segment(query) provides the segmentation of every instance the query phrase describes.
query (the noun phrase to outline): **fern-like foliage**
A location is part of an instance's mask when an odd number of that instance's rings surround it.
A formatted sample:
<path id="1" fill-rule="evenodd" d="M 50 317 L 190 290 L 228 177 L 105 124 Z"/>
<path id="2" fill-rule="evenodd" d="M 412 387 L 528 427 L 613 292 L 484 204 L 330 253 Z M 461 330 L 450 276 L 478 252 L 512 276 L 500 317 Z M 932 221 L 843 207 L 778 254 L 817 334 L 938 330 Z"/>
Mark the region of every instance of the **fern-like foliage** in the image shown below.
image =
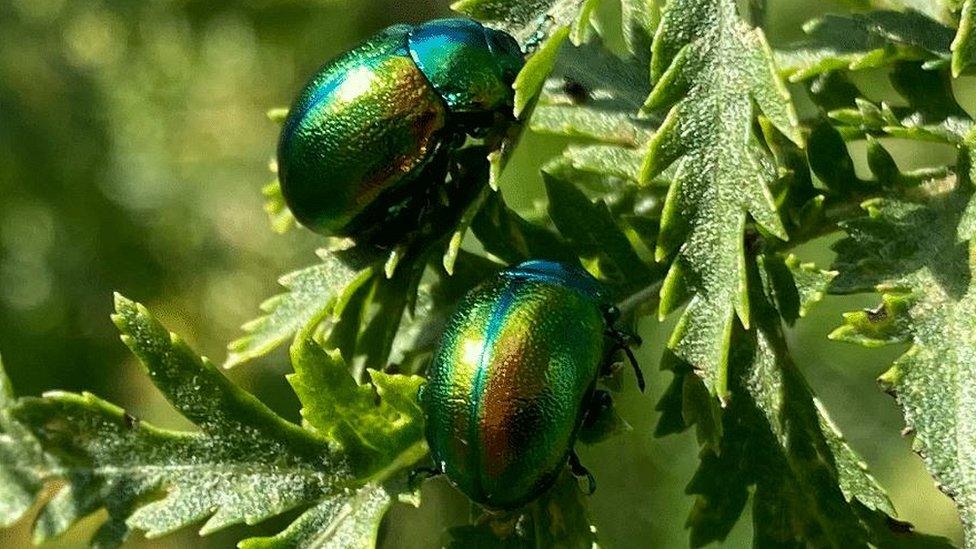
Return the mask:
<path id="1" fill-rule="evenodd" d="M 870 216 L 844 224 L 849 238 L 839 243 L 837 268 L 841 273 L 832 287 L 834 292 L 881 291 L 882 303 L 875 309 L 845 314 L 845 325 L 833 332 L 830 337 L 871 346 L 909 342 L 911 347 L 880 379 L 893 393 L 904 410 L 907 424 L 914 435 L 913 448 L 920 453 L 943 491 L 957 501 L 970 545 L 976 538 L 976 483 L 972 474 L 976 469 L 976 436 L 972 387 L 976 381 L 976 292 L 971 278 L 976 256 L 971 241 L 976 224 L 971 203 L 972 190 L 968 178 L 952 176 L 927 181 L 920 187 L 863 203 Z M 918 239 L 923 230 L 927 237 L 923 242 Z"/>
<path id="2" fill-rule="evenodd" d="M 629 324 L 646 315 L 664 316 L 683 308 L 661 364 L 674 375 L 659 405 L 658 436 L 695 429 L 702 459 L 686 490 L 695 500 L 687 523 L 692 547 L 723 540 L 750 505 L 755 546 L 946 547 L 946 540 L 913 532 L 829 416 L 795 362 L 786 335 L 828 293 L 881 292 L 881 307 L 849 314 L 831 337 L 870 345 L 907 342 L 912 346 L 881 378 L 902 407 L 917 450 L 940 486 L 959 506 L 968 545 L 976 547 L 976 301 L 973 291 L 976 140 L 972 118 L 955 99 L 958 80 L 976 55 L 973 0 L 847 0 L 854 14 L 825 16 L 806 25 L 803 42 L 771 48 L 761 30 L 764 2 L 752 2 L 746 15 L 735 0 L 619 0 L 619 10 L 601 10 L 597 0 L 461 0 L 454 9 L 517 36 L 529 56 L 514 85 L 520 126 L 497 143 L 472 140 L 453 152 L 444 188 L 462 189 L 454 207 L 405 245 L 381 253 L 330 240 L 315 264 L 282 277 L 286 292 L 262 303 L 261 314 L 230 347 L 226 367 L 252 362 L 290 341 L 291 384 L 301 404 L 302 426 L 286 422 L 163 328 L 142 306 L 119 296 L 114 321 L 155 386 L 197 430 L 184 432 L 157 428 L 90 394 L 51 393 L 39 398 L 16 398 L 0 367 L 0 526 L 11 525 L 36 505 L 35 542 L 50 540 L 98 509 L 108 516 L 91 543 L 116 546 L 137 529 L 152 537 L 201 523 L 201 534 L 294 511 L 298 517 L 277 535 L 244 539 L 242 547 L 365 547 L 375 545 L 380 523 L 394 501 L 420 503 L 406 472 L 427 457 L 419 392 L 422 372 L 453 309 L 466 292 L 507 265 L 542 258 L 579 263 L 603 282 Z M 551 490 L 523 509 L 485 515 L 446 533 L 449 547 L 591 547 L 602 540 L 576 482 L 567 470 Z M 514 211 L 497 184 L 518 139 L 519 130 L 555 136 L 568 142 L 562 153 L 541 163 L 545 197 L 536 207 Z M 903 171 L 879 139 L 889 137 L 956 147 L 957 164 Z M 848 73 L 868 68 L 884 70 L 900 101 L 867 99 Z M 830 271 L 804 261 L 795 246 L 843 231 Z M 628 427 L 613 408 L 586 420 L 580 442 L 597 443 Z M 273 229 L 283 233 L 295 226 L 275 181 L 263 188 Z M 783 78 L 805 88 L 809 101 L 801 121 Z M 863 140 L 870 176 L 859 176 L 848 145 Z M 287 111 L 276 108 L 268 117 L 279 122 Z"/>
<path id="3" fill-rule="evenodd" d="M 97 546 L 117 546 L 134 528 L 153 538 L 202 521 L 201 535 L 239 523 L 254 523 L 297 507 L 316 505 L 318 520 L 333 523 L 327 534 L 319 533 L 321 545 L 339 547 L 362 544 L 373 537 L 382 514 L 370 513 L 372 527 L 343 510 L 344 506 L 361 506 L 359 490 L 378 490 L 359 481 L 352 467 L 353 446 L 330 443 L 329 439 L 283 420 L 250 395 L 222 376 L 214 365 L 192 352 L 180 339 L 158 324 L 142 306 L 117 296 L 115 321 L 125 342 L 136 355 L 148 375 L 174 408 L 199 428 L 199 432 L 179 432 L 160 429 L 129 415 L 126 411 L 89 394 L 52 393 L 40 398 L 24 398 L 11 403 L 8 392 L 4 413 L 7 435 L 20 438 L 21 452 L 8 461 L 12 483 L 4 485 L 18 487 L 16 506 L 5 511 L 5 523 L 21 512 L 41 481 L 60 479 L 67 483 L 44 507 L 35 524 L 34 539 L 39 542 L 61 534 L 75 522 L 99 509 L 106 509 L 109 517 L 91 540 Z M 380 406 L 362 411 L 356 422 L 368 422 L 388 404 L 382 400 Z M 388 387 L 412 383 L 388 375 Z M 389 393 L 396 406 L 403 406 L 403 396 Z M 413 416 L 400 422 L 417 421 Z"/>
<path id="4" fill-rule="evenodd" d="M 748 215 L 773 236 L 788 238 L 768 187 L 775 176 L 763 149 L 751 129 L 759 112 L 764 113 L 777 129 L 799 144 L 802 139 L 788 94 L 776 74 L 769 49 L 761 32 L 747 27 L 738 17 L 734 0 L 677 0 L 667 3 L 654 42 L 651 72 L 656 84 L 643 109 L 649 112 L 669 108 L 668 115 L 649 143 L 641 177 L 643 183 L 673 164 L 675 173 L 663 211 L 655 254 L 660 261 L 676 255 L 661 293 L 661 315 L 667 314 L 681 305 L 687 296 L 692 296 L 668 346 L 703 376 L 710 391 L 725 400 L 729 395 L 727 370 L 730 339 L 736 314 L 746 327 L 750 322 L 743 235 Z"/>
<path id="5" fill-rule="evenodd" d="M 805 80 L 816 75 L 840 69 L 859 70 L 888 66 L 901 60 L 924 61 L 927 68 L 937 68 L 946 64 L 950 58 L 950 48 L 953 38 L 953 30 L 917 11 L 875 11 L 851 16 L 829 15 L 806 24 L 803 29 L 808 35 L 807 40 L 778 52 L 776 57 L 779 67 L 793 81 Z"/>
<path id="6" fill-rule="evenodd" d="M 359 271 L 336 255 L 326 251 L 321 251 L 321 263 L 287 274 L 278 281 L 289 293 L 274 296 L 261 304 L 261 309 L 267 314 L 243 325 L 248 335 L 233 342 L 228 347 L 229 353 L 224 366 L 229 368 L 266 354 L 288 340 L 308 323 L 325 315 L 333 308 L 342 293 L 348 295 L 367 280 L 372 273 Z"/>
<path id="7" fill-rule="evenodd" d="M 867 473 L 860 457 L 847 445 L 807 386 L 792 360 L 773 305 L 776 292 L 776 257 L 764 256 L 750 270 L 757 325 L 749 332 L 738 326 L 733 334 L 733 350 L 730 360 L 730 386 L 736 397 L 723 412 L 718 424 L 706 428 L 722 434 L 718 441 L 704 451 L 701 465 L 687 490 L 698 497 L 689 520 L 693 547 L 725 538 L 746 503 L 750 486 L 756 487 L 752 497 L 755 542 L 759 547 L 801 544 L 810 546 L 845 547 L 887 546 L 890 542 L 881 541 L 893 535 L 887 525 L 877 525 L 876 517 L 895 513 L 890 502 L 877 481 Z M 949 547 L 944 540 L 914 536 L 907 532 L 899 536 L 904 543 Z M 700 424 L 713 419 L 703 417 Z"/>

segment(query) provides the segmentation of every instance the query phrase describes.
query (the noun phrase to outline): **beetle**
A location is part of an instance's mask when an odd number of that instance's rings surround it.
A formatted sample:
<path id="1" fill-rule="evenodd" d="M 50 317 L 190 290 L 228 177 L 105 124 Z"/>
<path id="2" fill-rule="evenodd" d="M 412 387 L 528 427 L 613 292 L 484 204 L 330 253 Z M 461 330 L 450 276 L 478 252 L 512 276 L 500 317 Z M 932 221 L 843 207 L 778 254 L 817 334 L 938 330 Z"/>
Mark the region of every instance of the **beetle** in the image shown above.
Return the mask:
<path id="1" fill-rule="evenodd" d="M 436 467 L 416 470 L 414 476 L 443 474 L 473 501 L 491 510 L 515 510 L 539 496 L 553 484 L 568 460 L 574 474 L 589 478 L 591 492 L 596 488 L 592 476 L 580 463 L 572 447 L 589 410 L 607 405 L 608 393 L 594 389 L 599 376 L 609 374 L 616 351 L 625 351 L 635 371 L 640 389 L 644 390 L 644 378 L 629 346 L 640 341 L 614 327 L 620 313 L 609 301 L 602 284 L 580 267 L 551 261 L 533 260 L 503 271 L 465 295 L 450 320 L 429 366 L 427 384 L 421 388 L 420 401 L 426 416 L 426 439 Z"/>
<path id="2" fill-rule="evenodd" d="M 463 143 L 466 135 L 485 137 L 493 132 L 501 135 L 515 123 L 513 83 L 525 60 L 517 41 L 505 32 L 489 28 L 467 18 L 437 19 L 418 26 L 392 25 L 321 67 L 305 86 L 291 108 L 282 128 L 277 155 L 278 175 L 284 199 L 298 221 L 315 232 L 377 243 L 396 241 L 416 228 L 438 200 L 437 185 L 448 173 L 448 155 Z"/>

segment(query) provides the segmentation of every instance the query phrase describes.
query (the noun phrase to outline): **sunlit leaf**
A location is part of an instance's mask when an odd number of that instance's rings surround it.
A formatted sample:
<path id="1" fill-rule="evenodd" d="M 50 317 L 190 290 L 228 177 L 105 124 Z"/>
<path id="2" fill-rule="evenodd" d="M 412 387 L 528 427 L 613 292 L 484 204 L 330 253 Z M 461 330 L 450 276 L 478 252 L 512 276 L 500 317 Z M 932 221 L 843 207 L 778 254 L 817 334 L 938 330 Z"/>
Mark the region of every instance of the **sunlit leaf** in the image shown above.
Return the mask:
<path id="1" fill-rule="evenodd" d="M 955 37 L 951 45 L 952 55 L 951 66 L 953 75 L 958 76 L 971 64 L 976 56 L 976 37 L 974 33 L 976 25 L 976 3 L 972 0 L 965 0 L 962 5 L 958 29 Z"/>
<path id="2" fill-rule="evenodd" d="M 322 252 L 322 263 L 286 275 L 279 280 L 280 284 L 288 289 L 288 293 L 277 295 L 260 304 L 264 315 L 242 326 L 248 334 L 228 345 L 229 354 L 223 367 L 230 368 L 266 354 L 288 340 L 308 323 L 316 319 L 321 320 L 343 295 L 350 295 L 356 286 L 369 278 L 371 271 L 358 269 L 338 254 Z"/>
<path id="3" fill-rule="evenodd" d="M 879 105 L 862 98 L 855 99 L 853 106 L 831 110 L 829 116 L 843 126 L 839 130 L 848 140 L 864 134 L 885 135 L 906 139 L 960 145 L 973 126 L 972 120 L 956 101 L 950 78 L 945 71 L 927 71 L 912 63 L 898 63 L 888 76 L 893 86 L 909 102 L 907 107 L 891 106 L 883 102 Z"/>
<path id="4" fill-rule="evenodd" d="M 344 549 L 355 547 L 374 547 L 381 520 L 393 501 L 393 496 L 380 486 L 369 484 L 359 489 L 346 498 L 327 499 L 305 512 L 287 528 L 275 536 L 262 538 L 248 538 L 237 545 L 242 549 L 293 549 L 297 548 Z"/>
<path id="5" fill-rule="evenodd" d="M 352 476 L 341 457 L 325 441 L 278 417 L 260 402 L 222 376 L 214 365 L 192 352 L 184 342 L 157 323 L 142 306 L 118 296 L 115 319 L 123 338 L 158 388 L 177 411 L 200 428 L 196 433 L 162 430 L 133 417 L 124 410 L 88 394 L 52 393 L 42 398 L 23 398 L 12 409 L 13 416 L 34 434 L 50 460 L 50 475 L 68 482 L 45 507 L 35 525 L 35 539 L 40 541 L 63 533 L 72 523 L 101 508 L 107 509 L 109 519 L 94 536 L 95 545 L 116 545 L 134 528 L 155 537 L 204 520 L 201 533 L 209 533 L 240 522 L 250 524 L 326 497 L 340 496 Z"/>
<path id="6" fill-rule="evenodd" d="M 976 383 L 976 292 L 971 278 L 976 256 L 972 243 L 971 221 L 966 218 L 972 193 L 968 183 L 953 176 L 934 180 L 896 196 L 874 199 L 863 204 L 869 216 L 844 225 L 849 237 L 837 244 L 838 259 L 835 268 L 840 272 L 831 291 L 842 293 L 878 290 L 883 296 L 879 308 L 845 314 L 845 324 L 832 333 L 830 337 L 873 346 L 901 342 L 912 345 L 880 379 L 892 391 L 904 412 L 906 422 L 914 436 L 913 445 L 942 490 L 957 502 L 969 545 L 976 541 L 976 483 L 971 472 L 976 469 L 976 397 L 971 389 Z"/>
<path id="7" fill-rule="evenodd" d="M 31 507 L 43 487 L 46 465 L 43 454 L 35 439 L 25 428 L 10 415 L 10 410 L 16 403 L 12 387 L 0 360 L 0 528 L 9 527 L 18 521 Z"/>
<path id="8" fill-rule="evenodd" d="M 731 330 L 735 314 L 748 326 L 750 318 L 743 263 L 743 234 L 749 215 L 770 234 L 787 238 L 768 187 L 774 176 L 766 154 L 751 131 L 759 111 L 765 114 L 776 128 L 796 142 L 802 143 L 795 114 L 784 85 L 777 78 L 768 46 L 760 30 L 748 28 L 738 17 L 734 0 L 673 0 L 666 4 L 654 43 L 652 75 L 657 82 L 644 107 L 649 112 L 670 108 L 665 120 L 650 142 L 640 179 L 648 184 L 653 176 L 674 164 L 675 174 L 664 208 L 656 253 L 659 260 L 675 257 L 661 293 L 661 315 L 667 314 L 683 303 L 686 296 L 691 298 L 668 345 L 703 377 L 710 391 L 724 399 L 728 396 L 726 369 Z"/>
<path id="9" fill-rule="evenodd" d="M 422 428 L 423 424 L 422 413 L 416 399 L 423 378 L 415 376 L 395 376 L 373 370 L 369 372 L 373 383 L 360 385 L 350 374 L 349 370 L 338 351 L 326 351 L 307 333 L 301 333 L 290 351 L 295 373 L 288 378 L 303 405 L 302 418 L 313 428 L 342 447 L 354 472 L 361 478 L 367 478 L 391 463 L 404 460 L 406 466 L 420 458 L 426 451 Z M 377 390 L 382 398 L 377 402 Z"/>
<path id="10" fill-rule="evenodd" d="M 262 193 L 266 199 L 264 208 L 269 217 L 272 228 L 276 233 L 283 234 L 287 232 L 296 225 L 296 221 L 294 216 L 288 208 L 281 191 L 280 183 L 275 180 L 262 188 Z"/>
<path id="11" fill-rule="evenodd" d="M 834 70 L 860 70 L 891 65 L 900 60 L 926 61 L 929 67 L 943 66 L 949 61 L 953 30 L 919 12 L 909 11 L 878 11 L 847 16 L 828 15 L 810 22 L 804 26 L 808 39 L 788 49 L 777 51 L 776 59 L 783 72 L 793 81 L 805 80 L 813 76 Z"/>
<path id="12" fill-rule="evenodd" d="M 687 490 L 698 497 L 688 522 L 692 546 L 697 547 L 726 538 L 751 496 L 755 545 L 760 547 L 790 545 L 866 547 L 892 535 L 886 523 L 878 524 L 875 513 L 894 514 L 890 501 L 875 479 L 868 474 L 861 459 L 839 434 L 791 360 L 775 308 L 776 282 L 754 264 L 750 271 L 756 325 L 749 332 L 737 325 L 732 336 L 734 342 L 729 367 L 731 387 L 735 396 L 721 415 L 721 442 L 717 447 L 707 446 L 703 451 L 702 462 Z M 918 546 L 950 547 L 945 540 L 912 534 L 908 525 L 900 541 Z M 688 421 L 694 401 L 685 401 L 683 415 Z"/>

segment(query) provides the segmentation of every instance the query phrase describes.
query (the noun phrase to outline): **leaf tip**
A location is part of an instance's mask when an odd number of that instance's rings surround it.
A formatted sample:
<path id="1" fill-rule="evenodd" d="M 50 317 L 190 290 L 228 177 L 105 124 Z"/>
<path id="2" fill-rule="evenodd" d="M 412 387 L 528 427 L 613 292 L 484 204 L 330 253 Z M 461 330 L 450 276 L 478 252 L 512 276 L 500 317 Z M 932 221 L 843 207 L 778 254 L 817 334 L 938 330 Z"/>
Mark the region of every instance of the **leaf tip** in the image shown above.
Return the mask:
<path id="1" fill-rule="evenodd" d="M 229 370 L 247 361 L 243 355 L 235 352 L 230 352 L 221 366 L 224 369 Z"/>
<path id="2" fill-rule="evenodd" d="M 882 388 L 887 392 L 891 392 L 901 377 L 901 371 L 897 366 L 893 366 L 877 378 L 877 381 Z"/>
<path id="3" fill-rule="evenodd" d="M 126 309 L 130 309 L 134 306 L 135 302 L 129 299 L 117 291 L 113 293 L 113 300 L 115 311 L 120 314 L 124 313 Z"/>
<path id="4" fill-rule="evenodd" d="M 850 328 L 849 326 L 839 326 L 830 332 L 827 336 L 828 339 L 834 341 L 845 341 Z"/>

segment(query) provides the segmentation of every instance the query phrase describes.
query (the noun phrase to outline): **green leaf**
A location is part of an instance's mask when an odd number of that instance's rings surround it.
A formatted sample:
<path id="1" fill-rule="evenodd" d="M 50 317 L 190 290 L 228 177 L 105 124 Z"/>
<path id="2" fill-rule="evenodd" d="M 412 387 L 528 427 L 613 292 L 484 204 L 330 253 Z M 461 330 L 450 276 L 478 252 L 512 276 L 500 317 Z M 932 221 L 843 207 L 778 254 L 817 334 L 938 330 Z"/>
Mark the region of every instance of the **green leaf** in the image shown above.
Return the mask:
<path id="1" fill-rule="evenodd" d="M 660 314 L 668 314 L 690 293 L 694 293 L 668 345 L 679 357 L 690 363 L 705 380 L 709 390 L 723 399 L 728 396 L 726 368 L 731 329 L 735 312 L 748 326 L 749 312 L 743 263 L 743 237 L 748 213 L 762 228 L 781 238 L 787 238 L 768 187 L 774 178 L 770 162 L 752 130 L 759 107 L 777 129 L 797 143 L 802 143 L 795 113 L 784 85 L 776 76 L 771 55 L 761 31 L 748 28 L 738 17 L 734 0 L 672 0 L 666 4 L 654 42 L 652 74 L 656 84 L 644 107 L 649 111 L 670 107 L 667 117 L 650 142 L 641 177 L 644 182 L 675 163 L 675 176 L 665 204 L 656 254 L 660 260 L 676 255 L 661 293 Z"/>
<path id="2" fill-rule="evenodd" d="M 945 71 L 927 71 L 913 63 L 897 63 L 889 75 L 892 85 L 910 104 L 906 107 L 894 107 L 882 102 L 879 106 L 862 98 L 855 99 L 855 107 L 831 110 L 830 117 L 847 126 L 839 129 L 849 140 L 858 137 L 865 133 L 890 136 L 919 141 L 930 141 L 955 145 L 961 145 L 973 125 L 971 118 L 956 102 L 951 80 Z"/>
<path id="3" fill-rule="evenodd" d="M 486 186 L 471 204 L 469 204 L 461 216 L 458 225 L 452 234 L 442 260 L 442 266 L 445 272 L 449 274 L 453 274 L 456 262 L 464 239 L 470 229 L 475 218 L 484 206 L 484 204 L 490 195 L 499 191 Z"/>
<path id="4" fill-rule="evenodd" d="M 276 179 L 261 189 L 266 199 L 264 209 L 269 217 L 273 231 L 279 234 L 284 234 L 294 227 L 296 223 L 294 216 L 288 208 L 283 197 L 279 181 Z"/>
<path id="5" fill-rule="evenodd" d="M 600 0 L 531 0 L 516 2 L 504 0 L 461 0 L 452 4 L 452 8 L 492 27 L 503 29 L 513 35 L 532 54 L 514 84 L 515 94 L 515 113 L 518 117 L 529 107 L 542 88 L 546 78 L 552 70 L 561 46 L 567 37 L 575 44 L 581 44 L 589 29 L 591 14 Z"/>
<path id="6" fill-rule="evenodd" d="M 543 134 L 558 135 L 579 139 L 595 140 L 601 142 L 633 147 L 645 142 L 650 138 L 650 133 L 643 123 L 636 120 L 636 113 L 630 114 L 623 112 L 603 109 L 593 106 L 581 105 L 577 106 L 553 104 L 555 105 L 541 105 L 536 108 L 530 121 L 530 126 L 533 131 Z M 634 155 L 638 154 L 635 149 L 631 149 Z"/>
<path id="7" fill-rule="evenodd" d="M 0 359 L 0 528 L 6 528 L 17 522 L 31 507 L 44 485 L 46 465 L 43 454 L 35 439 L 25 428 L 11 416 L 10 410 L 15 404 L 14 393 Z"/>
<path id="8" fill-rule="evenodd" d="M 894 512 L 884 491 L 867 471 L 861 459 L 839 434 L 791 360 L 775 306 L 776 282 L 754 262 L 750 268 L 750 286 L 757 325 L 747 331 L 737 324 L 733 333 L 733 345 L 729 363 L 730 383 L 734 396 L 721 415 L 721 439 L 718 447 L 705 446 L 700 467 L 687 490 L 698 497 L 688 521 L 692 546 L 697 547 L 726 538 L 752 494 L 754 546 L 798 546 L 866 547 L 881 538 L 892 538 L 888 523 L 878 519 Z M 905 534 L 906 541 L 948 547 L 946 540 Z M 686 401 L 682 415 L 686 418 L 694 412 Z"/>
<path id="9" fill-rule="evenodd" d="M 301 413 L 307 424 L 329 439 L 342 447 L 356 476 L 363 479 L 369 478 L 392 464 L 397 468 L 408 466 L 426 453 L 426 444 L 423 438 L 423 414 L 416 399 L 423 377 L 392 375 L 374 370 L 368 371 L 373 383 L 361 385 L 349 374 L 349 370 L 339 351 L 325 351 L 313 338 L 310 331 L 299 333 L 291 350 L 292 363 L 295 371 L 288 379 L 303 405 Z"/>
<path id="10" fill-rule="evenodd" d="M 853 160 L 848 151 L 846 142 L 840 132 L 826 120 L 820 120 L 813 126 L 807 141 L 808 145 L 807 154 L 810 170 L 828 190 L 836 194 L 847 195 L 863 190 L 863 183 L 856 175 Z"/>
<path id="11" fill-rule="evenodd" d="M 976 27 L 976 3 L 972 0 L 965 0 L 962 6 L 958 29 L 951 45 L 952 56 L 951 67 L 953 76 L 959 76 L 973 61 L 976 56 L 976 36 L 974 36 L 974 27 Z"/>
<path id="12" fill-rule="evenodd" d="M 805 24 L 804 31 L 809 35 L 806 40 L 788 49 L 777 52 L 776 59 L 784 74 L 792 81 L 806 80 L 813 76 L 836 70 L 858 70 L 887 66 L 902 60 L 926 61 L 928 67 L 937 67 L 948 63 L 953 30 L 918 12 L 910 11 L 878 11 L 847 16 L 829 15 Z"/>
<path id="13" fill-rule="evenodd" d="M 34 540 L 39 543 L 64 533 L 72 524 L 102 508 L 109 516 L 91 541 L 96 546 L 118 546 L 134 528 L 153 538 L 206 519 L 201 535 L 240 523 L 253 524 L 297 507 L 312 506 L 278 536 L 245 540 L 243 547 L 355 547 L 373 545 L 383 514 L 406 487 L 380 484 L 427 453 L 422 438 L 422 413 L 415 400 L 420 378 L 372 372 L 373 386 L 357 386 L 335 353 L 328 355 L 309 338 L 296 341 L 296 377 L 318 392 L 308 418 L 316 431 L 305 430 L 280 418 L 253 397 L 222 376 L 214 365 L 196 355 L 176 336 L 165 330 L 142 306 L 117 295 L 115 320 L 127 345 L 138 358 L 158 389 L 200 431 L 182 432 L 159 429 L 90 394 L 51 393 L 43 398 L 23 398 L 12 405 L 6 378 L 0 373 L 3 435 L 28 428 L 34 437 L 0 438 L 0 449 L 34 453 L 34 472 L 45 479 L 59 478 L 66 483 L 43 508 L 35 526 Z M 3 485 L 5 522 L 21 513 L 11 505 L 31 505 L 36 489 L 27 500 L 6 497 L 24 484 Z M 355 477 L 365 472 L 362 456 L 368 455 L 375 483 L 364 484 Z M 381 445 L 366 448 L 354 438 L 366 432 Z M 26 462 L 3 460 L 0 471 Z M 383 445 L 385 462 L 375 452 Z M 44 453 L 35 452 L 38 442 Z"/>
<path id="14" fill-rule="evenodd" d="M 527 61 L 525 66 L 516 79 L 513 86 L 515 90 L 514 111 L 517 117 L 521 115 L 541 91 L 548 76 L 554 67 L 560 48 L 570 33 L 568 26 L 556 30 Z"/>
<path id="15" fill-rule="evenodd" d="M 577 260 L 576 252 L 554 232 L 526 220 L 514 212 L 505 203 L 501 192 L 490 196 L 474 221 L 472 226 L 473 232 L 487 252 L 509 264 L 516 264 L 531 259 L 541 258 L 572 262 Z"/>
<path id="16" fill-rule="evenodd" d="M 323 262 L 282 277 L 278 282 L 288 289 L 288 293 L 277 295 L 265 301 L 260 307 L 266 314 L 245 324 L 243 328 L 247 335 L 229 344 L 229 353 L 223 367 L 230 368 L 267 354 L 289 339 L 309 322 L 323 319 L 342 296 L 349 296 L 359 284 L 369 279 L 370 269 L 362 270 L 342 255 L 323 251 L 319 253 Z"/>
<path id="17" fill-rule="evenodd" d="M 584 262 L 590 266 L 590 271 L 609 284 L 618 288 L 618 293 L 623 293 L 637 285 L 645 284 L 647 280 L 654 278 L 654 270 L 642 261 L 627 236 L 617 223 L 603 201 L 592 202 L 572 184 L 544 172 L 544 179 L 549 200 L 549 215 L 563 236 L 568 239 Z"/>
<path id="18" fill-rule="evenodd" d="M 621 0 L 622 21 L 625 43 L 629 52 L 640 61 L 645 63 L 649 60 L 651 52 L 652 37 L 657 24 L 657 10 L 652 0 Z"/>
<path id="19" fill-rule="evenodd" d="M 602 143 L 598 145 L 572 145 L 565 150 L 563 159 L 550 162 L 543 169 L 549 176 L 586 185 L 588 179 L 595 181 L 614 177 L 634 181 L 638 179 L 642 161 L 641 147 L 651 138 L 655 120 L 642 119 L 637 112 L 649 89 L 646 71 L 633 61 L 618 58 L 595 40 L 580 47 L 566 47 L 530 121 L 531 128 L 537 132 Z"/>
<path id="20" fill-rule="evenodd" d="M 90 394 L 53 393 L 43 398 L 22 398 L 11 411 L 36 437 L 51 461 L 51 474 L 68 482 L 43 510 L 35 527 L 35 540 L 39 542 L 63 533 L 74 522 L 103 507 L 110 517 L 94 536 L 94 545 L 118 545 L 132 529 L 144 530 L 152 538 L 207 519 L 200 533 L 206 534 L 240 522 L 251 524 L 324 497 L 338 496 L 353 478 L 343 460 L 324 440 L 278 417 L 260 402 L 222 376 L 214 365 L 192 352 L 184 342 L 157 323 L 142 306 L 117 295 L 114 319 L 124 339 L 162 394 L 186 418 L 197 425 L 199 432 L 181 432 L 159 429 Z"/>
<path id="21" fill-rule="evenodd" d="M 424 269 L 424 263 L 417 258 L 408 258 L 397 269 L 392 278 L 386 278 L 382 272 L 376 273 L 373 278 L 369 295 L 363 305 L 365 309 L 361 315 L 357 313 L 356 317 L 361 323 L 354 322 L 358 336 L 356 344 L 356 353 L 363 356 L 363 368 L 382 369 L 386 367 L 391 349 L 406 308 L 414 298 Z"/>
<path id="22" fill-rule="evenodd" d="M 871 200 L 863 204 L 869 216 L 845 224 L 848 238 L 836 244 L 838 277 L 831 288 L 836 294 L 876 290 L 882 293 L 882 304 L 877 309 L 846 314 L 845 324 L 832 333 L 830 337 L 871 346 L 905 341 L 912 345 L 881 378 L 881 383 L 891 391 L 902 408 L 910 431 L 915 433 L 913 448 L 920 454 L 940 488 L 957 502 L 969 546 L 976 542 L 976 462 L 976 394 L 971 390 L 976 384 L 976 287 L 971 280 L 976 254 L 971 240 L 971 183 L 952 176 L 931 181 L 895 196 Z"/>
<path id="23" fill-rule="evenodd" d="M 269 164 L 270 171 L 275 174 L 275 179 L 260 190 L 265 198 L 264 210 L 268 214 L 272 229 L 276 233 L 283 234 L 294 228 L 297 222 L 286 203 L 277 176 L 278 167 L 276 160 L 272 160 Z M 269 120 L 280 126 L 285 122 L 289 108 L 275 108 L 267 111 L 266 115 Z"/>
<path id="24" fill-rule="evenodd" d="M 501 265 L 490 260 L 462 250 L 459 255 L 454 274 L 448 275 L 442 271 L 434 271 L 437 279 L 423 283 L 418 288 L 416 305 L 413 311 L 405 317 L 403 324 L 395 339 L 390 361 L 402 372 L 421 372 L 427 365 L 427 359 L 437 344 L 450 316 L 454 311 L 461 298 L 471 289 L 499 270 Z"/>
<path id="25" fill-rule="evenodd" d="M 283 531 L 273 537 L 251 538 L 242 541 L 237 546 L 242 549 L 286 549 L 307 548 L 338 549 L 374 547 L 381 520 L 393 502 L 393 495 L 381 486 L 369 484 L 357 490 L 347 498 L 326 499 L 304 513 Z"/>
<path id="26" fill-rule="evenodd" d="M 492 27 L 499 28 L 510 33 L 522 44 L 539 44 L 553 36 L 559 29 L 572 28 L 575 43 L 579 43 L 589 23 L 589 18 L 596 3 L 592 0 L 527 0 L 516 2 L 505 0 L 460 0 L 451 5 L 452 9 L 482 22 Z"/>
<path id="27" fill-rule="evenodd" d="M 287 107 L 276 107 L 278 108 L 273 108 L 266 111 L 266 116 L 270 121 L 279 125 L 283 124 L 287 118 L 289 110 Z"/>
<path id="28" fill-rule="evenodd" d="M 788 324 L 793 324 L 798 319 L 806 315 L 810 308 L 823 298 L 831 281 L 837 276 L 838 272 L 821 270 L 811 263 L 801 263 L 797 257 L 791 254 L 787 256 L 775 255 L 765 255 L 758 258 L 759 264 L 770 287 L 771 296 L 779 313 Z"/>
<path id="29" fill-rule="evenodd" d="M 593 145 L 589 146 L 571 146 L 566 149 L 564 154 L 570 161 L 573 168 L 582 172 L 615 177 L 636 183 L 639 178 L 643 159 L 641 152 L 635 149 L 608 145 Z"/>
<path id="30" fill-rule="evenodd" d="M 558 57 L 551 79 L 547 81 L 540 103 L 549 104 L 574 105 L 580 107 L 589 107 L 602 111 L 613 111 L 634 116 L 643 103 L 651 89 L 646 64 L 632 59 L 621 58 L 608 49 L 599 38 L 578 46 L 564 44 Z M 634 120 L 634 123 L 647 125 L 647 121 Z M 577 89 L 572 89 L 568 84 L 574 84 Z"/>

